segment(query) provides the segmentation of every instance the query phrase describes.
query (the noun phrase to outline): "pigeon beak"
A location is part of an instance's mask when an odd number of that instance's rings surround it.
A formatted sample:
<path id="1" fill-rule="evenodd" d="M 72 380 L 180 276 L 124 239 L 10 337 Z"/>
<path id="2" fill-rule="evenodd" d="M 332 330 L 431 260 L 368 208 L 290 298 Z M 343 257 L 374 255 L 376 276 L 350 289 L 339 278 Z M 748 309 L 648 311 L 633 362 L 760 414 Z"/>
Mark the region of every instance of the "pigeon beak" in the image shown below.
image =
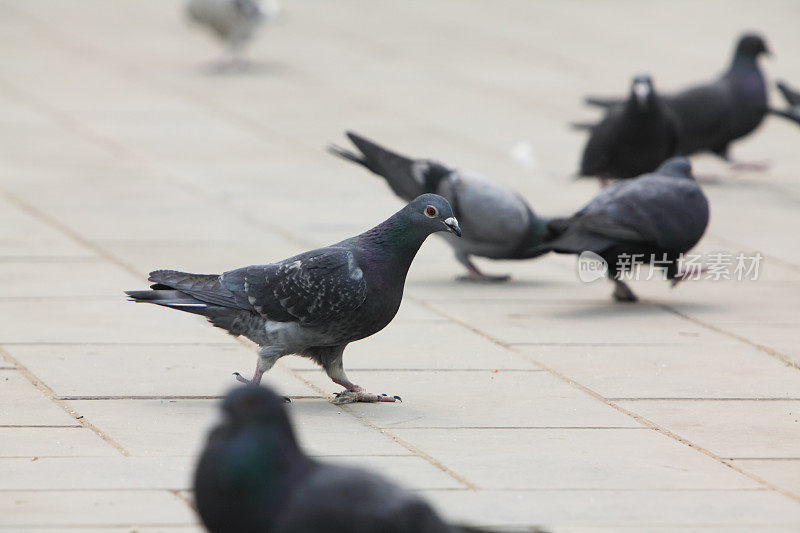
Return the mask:
<path id="1" fill-rule="evenodd" d="M 461 237 L 462 233 L 457 220 L 455 217 L 449 217 L 443 221 L 447 227 L 449 231 L 455 234 L 456 236 Z"/>

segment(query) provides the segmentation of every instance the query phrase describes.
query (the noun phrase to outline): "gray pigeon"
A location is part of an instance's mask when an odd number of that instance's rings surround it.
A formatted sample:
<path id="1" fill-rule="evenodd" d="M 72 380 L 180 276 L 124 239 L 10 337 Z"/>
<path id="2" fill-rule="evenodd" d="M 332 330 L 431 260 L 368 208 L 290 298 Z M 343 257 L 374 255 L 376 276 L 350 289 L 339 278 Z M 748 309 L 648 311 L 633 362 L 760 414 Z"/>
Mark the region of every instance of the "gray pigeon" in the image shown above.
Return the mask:
<path id="1" fill-rule="evenodd" d="M 608 276 L 615 283 L 614 298 L 619 301 L 636 301 L 636 297 L 620 277 L 623 272 L 630 269 L 633 264 L 650 264 L 654 267 L 666 267 L 666 276 L 675 284 L 692 273 L 679 270 L 679 257 L 695 246 L 705 232 L 709 218 L 709 207 L 706 197 L 692 175 L 690 162 L 681 156 L 665 161 L 654 173 L 619 182 L 605 188 L 571 218 L 552 220 L 548 226 L 550 233 L 547 243 L 541 247 L 548 251 L 569 254 L 592 252 L 600 256 L 608 266 Z"/>
<path id="2" fill-rule="evenodd" d="M 687 155 L 708 151 L 730 161 L 728 152 L 730 144 L 754 131 L 761 123 L 768 109 L 767 92 L 763 75 L 758 64 L 759 55 L 770 53 L 763 38 L 756 34 L 745 34 L 739 37 L 730 67 L 717 80 L 689 88 L 675 94 L 663 96 L 666 107 L 677 117 L 678 135 L 677 154 Z M 591 97 L 586 100 L 589 104 L 607 107 L 618 104 L 622 100 Z"/>
<path id="3" fill-rule="evenodd" d="M 342 355 L 348 343 L 367 337 L 381 330 L 393 319 L 401 303 L 407 272 L 419 248 L 430 234 L 444 230 L 459 236 L 461 231 L 448 200 L 433 194 L 425 194 L 418 197 L 390 218 L 368 231 L 330 246 L 306 252 L 276 263 L 241 268 L 218 275 L 193 274 L 168 270 L 150 272 L 151 291 L 127 291 L 132 301 L 156 304 L 204 316 L 214 325 L 235 336 L 243 335 L 260 346 L 258 361 L 252 381 L 236 373 L 238 381 L 256 384 L 280 357 L 291 354 L 306 356 L 322 366 L 332 380 L 347 389 L 337 397 L 336 403 L 394 401 L 397 397 L 369 393 L 349 380 L 343 370 Z"/>
<path id="4" fill-rule="evenodd" d="M 346 132 L 347 136 L 359 150 L 360 155 L 334 145 L 328 147 L 331 153 L 362 166 L 385 179 L 388 185 L 397 196 L 406 201 L 423 193 L 437 193 L 449 200 L 463 229 L 463 239 L 458 239 L 444 236 L 454 249 L 457 260 L 467 268 L 469 274 L 461 279 L 476 281 L 507 281 L 509 276 L 485 275 L 470 260 L 471 255 L 493 259 L 530 259 L 540 254 L 533 250 L 541 243 L 546 231 L 546 221 L 538 217 L 518 193 L 501 185 L 479 176 L 452 169 L 438 162 L 427 159 L 413 159 L 396 153 L 352 132 Z"/>
<path id="5" fill-rule="evenodd" d="M 280 10 L 277 0 L 269 0 L 265 2 L 257 0 L 189 0 L 186 6 L 187 14 L 191 20 L 206 27 L 226 45 L 231 61 L 236 61 L 238 55 L 250 41 L 259 27 L 264 23 L 277 17 Z"/>
<path id="6" fill-rule="evenodd" d="M 333 465 L 312 459 L 299 447 L 281 399 L 265 387 L 250 386 L 235 389 L 222 402 L 223 420 L 210 434 L 195 471 L 194 484 L 196 505 L 204 526 L 212 533 L 463 533 L 480 530 L 449 525 L 419 496 L 378 475 L 359 468 Z"/>
<path id="7" fill-rule="evenodd" d="M 786 110 L 770 109 L 770 112 L 774 114 L 788 119 L 800 124 L 800 92 L 794 89 L 784 82 L 780 81 L 776 83 L 776 85 L 789 106 Z"/>
<path id="8" fill-rule="evenodd" d="M 629 99 L 618 105 L 609 108 L 604 119 L 591 129 L 591 134 L 583 153 L 580 169 L 580 176 L 594 176 L 602 178 L 632 178 L 654 170 L 664 161 L 674 154 L 677 146 L 676 123 L 674 116 L 663 104 L 654 89 L 651 78 L 647 75 L 640 75 L 633 78 Z"/>

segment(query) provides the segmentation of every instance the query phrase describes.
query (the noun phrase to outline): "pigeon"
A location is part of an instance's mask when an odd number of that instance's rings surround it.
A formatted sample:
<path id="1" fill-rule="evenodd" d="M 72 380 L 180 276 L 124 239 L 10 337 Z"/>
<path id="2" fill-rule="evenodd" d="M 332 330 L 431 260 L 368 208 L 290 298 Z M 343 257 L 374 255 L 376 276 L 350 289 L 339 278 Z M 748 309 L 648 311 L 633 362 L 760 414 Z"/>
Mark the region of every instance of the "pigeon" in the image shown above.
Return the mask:
<path id="1" fill-rule="evenodd" d="M 583 176 L 596 176 L 602 178 L 613 178 L 628 179 L 656 169 L 661 163 L 674 154 L 677 145 L 676 122 L 671 113 L 665 107 L 654 89 L 652 79 L 647 75 L 639 75 L 633 79 L 629 98 L 624 102 L 609 108 L 604 119 L 591 129 L 591 134 L 583 153 L 579 174 Z"/>
<path id="2" fill-rule="evenodd" d="M 361 468 L 329 464 L 309 457 L 299 446 L 281 398 L 264 386 L 248 386 L 233 390 L 222 401 L 223 421 L 211 431 L 197 465 L 194 477 L 194 491 L 197 510 L 205 527 L 212 533 L 463 533 L 480 530 L 449 525 L 419 495 L 398 486 L 383 477 Z"/>
<path id="3" fill-rule="evenodd" d="M 335 383 L 345 388 L 334 403 L 367 402 L 393 402 L 400 397 L 372 394 L 351 382 L 344 372 L 342 358 L 345 347 L 351 342 L 365 338 L 383 329 L 394 317 L 401 303 L 407 272 L 416 254 L 428 235 L 443 230 L 460 236 L 460 227 L 447 200 L 434 194 L 425 194 L 416 198 L 384 222 L 359 235 L 329 246 L 302 253 L 279 262 L 230 270 L 220 275 L 194 274 L 169 270 L 159 270 L 150 272 L 151 290 L 125 292 L 132 301 L 150 303 L 204 316 L 214 325 L 234 336 L 242 335 L 261 346 L 254 376 L 250 381 L 235 372 L 237 380 L 258 385 L 262 376 L 281 357 L 292 354 L 308 357 L 321 366 Z"/>
<path id="4" fill-rule="evenodd" d="M 391 151 L 355 133 L 347 132 L 347 136 L 361 153 L 355 153 L 335 145 L 329 146 L 328 151 L 342 158 L 358 164 L 384 178 L 394 193 L 405 201 L 424 193 L 436 193 L 449 200 L 463 229 L 463 238 L 459 239 L 443 235 L 454 250 L 457 261 L 466 267 L 468 274 L 458 279 L 473 281 L 505 281 L 509 279 L 509 275 L 489 275 L 480 271 L 469 258 L 475 256 L 493 259 L 529 259 L 539 255 L 532 250 L 541 243 L 546 231 L 546 221 L 536 215 L 522 197 L 515 191 L 477 175 L 452 169 L 439 162 L 427 159 L 413 159 Z"/>
<path id="5" fill-rule="evenodd" d="M 730 162 L 729 147 L 732 142 L 749 134 L 759 126 L 768 110 L 767 92 L 764 78 L 758 64 L 758 57 L 770 53 L 764 39 L 760 35 L 748 33 L 741 36 L 738 40 L 730 67 L 717 79 L 708 83 L 691 87 L 680 92 L 662 97 L 664 103 L 677 119 L 678 137 L 677 155 L 689 155 L 706 151 L 711 152 Z M 588 104 L 609 107 L 621 103 L 619 99 L 590 97 L 585 100 Z"/>
<path id="6" fill-rule="evenodd" d="M 276 0 L 268 0 L 264 2 L 257 0 L 189 0 L 186 6 L 188 17 L 193 21 L 206 27 L 218 37 L 227 47 L 227 51 L 230 56 L 230 63 L 235 66 L 238 55 L 251 40 L 257 29 L 267 21 L 275 19 L 280 12 L 280 8 Z M 222 65 L 227 64 L 223 60 Z"/>
<path id="7" fill-rule="evenodd" d="M 788 119 L 800 124 L 800 92 L 794 89 L 784 82 L 780 81 L 775 84 L 790 107 L 784 110 L 770 109 L 771 113 Z"/>
<path id="8" fill-rule="evenodd" d="M 680 270 L 679 257 L 696 245 L 706 230 L 709 218 L 709 206 L 706 197 L 692 175 L 690 162 L 681 156 L 667 160 L 653 173 L 629 180 L 620 181 L 603 189 L 584 207 L 570 218 L 550 220 L 548 242 L 542 246 L 545 250 L 567 254 L 582 254 L 589 251 L 606 261 L 608 277 L 616 284 L 613 296 L 616 300 L 632 302 L 638 299 L 622 279 L 622 274 L 637 264 L 650 264 L 654 267 L 666 268 L 666 277 L 676 284 L 696 273 Z"/>

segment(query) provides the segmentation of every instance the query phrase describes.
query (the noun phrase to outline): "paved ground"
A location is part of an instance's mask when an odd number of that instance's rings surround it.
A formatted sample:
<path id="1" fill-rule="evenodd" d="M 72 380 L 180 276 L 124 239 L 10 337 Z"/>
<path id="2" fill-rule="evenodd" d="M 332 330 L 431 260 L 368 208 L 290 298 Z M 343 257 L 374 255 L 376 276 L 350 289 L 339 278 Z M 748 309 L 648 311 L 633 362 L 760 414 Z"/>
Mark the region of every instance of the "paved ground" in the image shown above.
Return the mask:
<path id="1" fill-rule="evenodd" d="M 348 127 L 406 151 L 481 171 L 522 191 L 538 211 L 550 215 L 574 210 L 596 191 L 595 183 L 570 182 L 583 138 L 565 127 L 566 122 L 594 116 L 578 104 L 584 91 L 623 92 L 629 75 L 647 66 L 664 89 L 713 75 L 728 61 L 734 36 L 744 27 L 763 29 L 777 55 L 766 70 L 800 83 L 800 6 L 789 2 L 671 2 L 667 5 L 621 2 L 287 1 L 285 20 L 264 34 L 251 53 L 260 67 L 248 75 L 207 75 L 201 67 L 219 51 L 207 36 L 185 27 L 177 1 L 0 2 L 0 435 L 0 531 L 195 531 L 189 480 L 194 458 L 234 370 L 252 371 L 254 351 L 189 315 L 125 302 L 121 290 L 143 287 L 147 271 L 159 266 L 206 272 L 282 258 L 356 233 L 386 217 L 400 206 L 381 182 L 323 153 Z M 612 304 L 607 283 L 580 284 L 572 257 L 550 257 L 522 264 L 482 263 L 489 271 L 514 273 L 515 282 L 501 286 L 467 286 L 451 280 L 461 270 L 442 241 L 430 239 L 412 268 L 402 311 L 387 330 L 350 348 L 345 361 L 353 378 L 371 389 L 403 395 L 405 404 L 336 407 L 326 400 L 335 389 L 318 368 L 289 357 L 270 373 L 269 382 L 295 399 L 290 408 L 304 445 L 317 456 L 374 467 L 428 496 L 448 517 L 477 524 L 521 528 L 539 524 L 562 531 L 744 531 L 800 530 L 800 334 L 798 327 L 800 292 L 800 128 L 772 119 L 734 152 L 739 159 L 769 159 L 769 173 L 735 174 L 709 157 L 695 160 L 711 200 L 712 222 L 700 250 L 764 254 L 759 281 L 690 282 L 673 291 L 657 280 L 634 284 L 645 301 L 637 305 Z M 521 142 L 534 156 L 526 167 L 509 154 Z"/>

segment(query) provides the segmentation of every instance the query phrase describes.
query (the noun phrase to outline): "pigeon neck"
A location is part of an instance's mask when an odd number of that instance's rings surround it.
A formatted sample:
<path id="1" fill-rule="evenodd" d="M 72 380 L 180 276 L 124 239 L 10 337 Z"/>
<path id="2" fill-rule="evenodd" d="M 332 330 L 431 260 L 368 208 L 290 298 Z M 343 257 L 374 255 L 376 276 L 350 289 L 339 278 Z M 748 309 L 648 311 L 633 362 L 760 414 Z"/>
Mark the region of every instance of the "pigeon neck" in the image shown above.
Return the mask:
<path id="1" fill-rule="evenodd" d="M 372 246 L 380 250 L 378 257 L 383 256 L 394 263 L 398 263 L 407 270 L 419 249 L 429 234 L 428 230 L 412 223 L 401 211 L 362 235 L 362 241 L 368 246 Z"/>
<path id="2" fill-rule="evenodd" d="M 757 61 L 757 57 L 753 54 L 744 52 L 738 52 L 734 54 L 731 64 L 730 70 L 757 69 L 758 67 Z"/>

